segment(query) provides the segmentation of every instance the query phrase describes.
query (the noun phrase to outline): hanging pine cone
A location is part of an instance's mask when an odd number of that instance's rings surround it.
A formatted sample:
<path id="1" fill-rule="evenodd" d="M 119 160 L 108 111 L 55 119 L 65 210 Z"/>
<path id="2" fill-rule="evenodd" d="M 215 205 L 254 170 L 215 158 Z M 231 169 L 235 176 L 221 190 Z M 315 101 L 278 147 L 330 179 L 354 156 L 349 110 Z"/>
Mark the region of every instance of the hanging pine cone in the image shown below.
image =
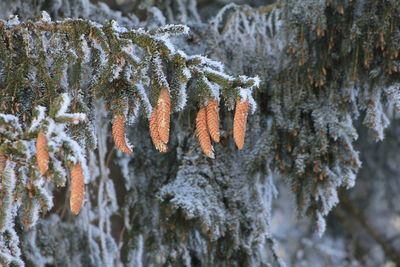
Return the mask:
<path id="1" fill-rule="evenodd" d="M 2 153 L 0 153 L 0 176 L 4 170 L 6 165 L 7 157 Z"/>
<path id="2" fill-rule="evenodd" d="M 200 109 L 197 115 L 196 120 L 196 134 L 197 136 L 202 150 L 207 157 L 214 158 L 213 148 L 211 144 L 211 141 L 209 133 L 207 128 L 206 109 L 205 107 Z"/>
<path id="3" fill-rule="evenodd" d="M 71 187 L 70 204 L 71 212 L 75 215 L 79 214 L 80 211 L 83 205 L 84 199 L 85 190 L 84 185 L 84 179 L 83 170 L 80 162 L 72 167 L 71 174 Z"/>
<path id="4" fill-rule="evenodd" d="M 37 138 L 36 147 L 36 154 L 37 162 L 40 174 L 44 175 L 48 169 L 49 157 L 46 135 L 41 131 L 40 131 Z"/>
<path id="5" fill-rule="evenodd" d="M 239 149 L 243 149 L 244 145 L 246 128 L 248 111 L 249 105 L 249 101 L 247 100 L 243 102 L 238 101 L 236 102 L 236 106 L 234 118 L 233 130 L 233 134 L 234 140 L 238 148 Z"/>
<path id="6" fill-rule="evenodd" d="M 220 140 L 219 121 L 218 106 L 218 102 L 215 100 L 213 100 L 208 102 L 206 109 L 207 124 L 208 130 L 213 141 L 218 143 Z"/>
<path id="7" fill-rule="evenodd" d="M 166 145 L 161 139 L 159 135 L 158 119 L 157 113 L 158 113 L 157 109 L 153 111 L 150 117 L 149 127 L 150 131 L 150 135 L 153 143 L 157 150 L 158 150 L 161 152 L 167 152 L 168 150 L 167 146 Z"/>
<path id="8" fill-rule="evenodd" d="M 124 129 L 124 125 L 125 117 L 122 115 L 118 115 L 114 117 L 114 121 L 112 127 L 112 133 L 114 141 L 115 144 L 118 149 L 124 153 L 129 154 L 133 153 L 132 152 L 131 148 L 128 146 L 126 138 Z"/>
<path id="9" fill-rule="evenodd" d="M 159 98 L 157 104 L 157 116 L 158 130 L 159 136 L 161 140 L 164 144 L 167 144 L 169 140 L 170 122 L 170 114 L 171 110 L 170 103 L 170 95 L 168 90 L 166 89 L 162 89 L 164 90 L 161 90 Z"/>

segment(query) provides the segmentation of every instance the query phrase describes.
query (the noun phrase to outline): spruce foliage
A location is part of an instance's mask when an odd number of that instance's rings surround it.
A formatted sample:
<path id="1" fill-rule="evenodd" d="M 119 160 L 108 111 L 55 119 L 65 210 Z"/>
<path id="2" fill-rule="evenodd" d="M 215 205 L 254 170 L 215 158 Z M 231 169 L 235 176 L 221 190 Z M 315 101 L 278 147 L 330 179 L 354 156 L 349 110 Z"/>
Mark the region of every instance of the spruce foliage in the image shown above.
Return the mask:
<path id="1" fill-rule="evenodd" d="M 362 164 L 355 144 L 363 125 L 376 141 L 381 141 L 400 106 L 400 6 L 397 0 L 301 0 L 284 0 L 260 7 L 230 4 L 221 9 L 208 23 L 202 23 L 194 0 L 147 1 L 125 0 L 124 4 L 145 8 L 146 20 L 112 11 L 104 4 L 92 4 L 87 0 L 39 1 L 35 4 L 0 2 L 0 8 L 14 13 L 8 19 L 0 20 L 0 263 L 5 266 L 57 264 L 65 259 L 70 266 L 168 265 L 173 266 L 245 266 L 282 265 L 271 229 L 271 202 L 276 193 L 274 178 L 283 178 L 295 197 L 299 215 L 309 215 L 317 232 L 322 235 L 326 228 L 325 218 L 339 202 L 340 190 L 353 187 Z M 53 246 L 61 240 L 80 244 L 73 259 Z M 387 257 L 397 262 L 396 250 L 382 242 Z M 50 237 L 41 237 L 37 229 L 48 229 Z M 69 200 L 68 213 L 60 203 L 60 198 Z"/>

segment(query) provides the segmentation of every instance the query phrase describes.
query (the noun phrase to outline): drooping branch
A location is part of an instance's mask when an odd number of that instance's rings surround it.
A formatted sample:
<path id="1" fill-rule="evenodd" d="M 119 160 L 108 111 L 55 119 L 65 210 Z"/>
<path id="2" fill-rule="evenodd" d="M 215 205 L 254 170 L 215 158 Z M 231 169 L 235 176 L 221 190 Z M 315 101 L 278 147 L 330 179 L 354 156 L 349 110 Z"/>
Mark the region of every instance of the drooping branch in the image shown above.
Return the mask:
<path id="1" fill-rule="evenodd" d="M 242 76 L 236 77 L 226 74 L 222 64 L 200 55 L 188 55 L 174 46 L 170 39 L 175 36 L 187 34 L 189 29 L 182 25 L 168 25 L 151 30 L 137 29 L 128 30 L 113 21 L 103 25 L 88 20 L 70 19 L 52 22 L 46 13 L 42 13 L 42 17 L 35 21 L 20 22 L 16 16 L 7 21 L 0 21 L 0 153 L 6 160 L 6 171 L 0 174 L 5 183 L 1 197 L 14 210 L 12 218 L 7 214 L 0 214 L 0 219 L 11 222 L 3 226 L 2 231 L 13 231 L 15 219 L 20 219 L 24 226 L 31 227 L 37 222 L 39 214 L 48 211 L 52 206 L 52 191 L 55 186 L 65 186 L 69 172 L 71 189 L 70 204 L 72 214 L 78 214 L 84 204 L 86 183 L 90 180 L 86 157 L 88 150 L 96 148 L 97 141 L 94 102 L 101 99 L 114 119 L 113 133 L 117 147 L 125 153 L 135 153 L 128 146 L 123 123 L 132 121 L 142 113 L 147 118 L 157 109 L 156 129 L 164 148 L 159 150 L 165 151 L 169 138 L 171 112 L 184 110 L 188 102 L 203 108 L 211 101 L 223 100 L 229 108 L 233 108 L 236 101 L 249 101 L 254 111 L 255 105 L 251 91 L 259 85 L 259 79 Z M 19 251 L 13 247 L 1 252 L 11 257 L 4 259 L 4 264 L 13 264 L 19 262 Z M 102 247 L 104 251 L 108 243 L 101 234 Z M 99 228 L 102 232 L 105 226 L 103 221 L 99 221 Z M 18 243 L 18 236 L 12 236 L 14 244 Z M 103 139 L 100 151 L 106 149 Z M 102 180 L 105 176 L 108 170 L 102 170 Z M 193 102 L 186 101 L 193 96 Z M 105 186 L 103 179 L 100 186 Z"/>
<path id="2" fill-rule="evenodd" d="M 238 70 L 244 57 L 250 62 L 255 62 L 254 72 L 268 77 L 260 101 L 272 125 L 267 135 L 254 150 L 253 159 L 260 162 L 265 162 L 265 158 L 273 159 L 270 164 L 287 179 L 297 199 L 300 214 L 311 215 L 317 223 L 316 227 L 321 233 L 325 229 L 324 218 L 338 201 L 336 189 L 341 186 L 349 188 L 355 184 L 356 175 L 361 166 L 358 153 L 352 144 L 358 137 L 357 130 L 354 126 L 356 121 L 361 118 L 377 141 L 384 138 L 384 130 L 389 124 L 389 113 L 400 110 L 400 56 L 399 6 L 391 1 L 293 1 L 287 0 L 267 8 L 268 13 L 259 12 L 256 7 L 229 5 L 222 9 L 211 21 L 210 27 L 214 33 L 215 44 L 225 44 L 216 48 L 215 56 L 224 55 L 222 51 L 229 51 L 234 57 L 221 57 Z"/>

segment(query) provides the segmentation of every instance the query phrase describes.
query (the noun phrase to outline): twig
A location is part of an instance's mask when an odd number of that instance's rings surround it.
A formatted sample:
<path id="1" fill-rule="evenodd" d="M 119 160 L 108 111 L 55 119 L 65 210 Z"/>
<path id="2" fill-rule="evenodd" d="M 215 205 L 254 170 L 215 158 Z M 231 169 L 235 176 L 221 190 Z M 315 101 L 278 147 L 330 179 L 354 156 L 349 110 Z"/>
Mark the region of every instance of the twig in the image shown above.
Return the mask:
<path id="1" fill-rule="evenodd" d="M 355 206 L 346 193 L 340 192 L 341 205 L 347 213 L 355 218 L 359 223 L 382 248 L 386 256 L 392 260 L 398 265 L 400 266 L 400 251 L 397 251 L 394 247 L 390 246 L 388 240 L 380 234 L 378 230 L 374 227 L 360 210 Z"/>

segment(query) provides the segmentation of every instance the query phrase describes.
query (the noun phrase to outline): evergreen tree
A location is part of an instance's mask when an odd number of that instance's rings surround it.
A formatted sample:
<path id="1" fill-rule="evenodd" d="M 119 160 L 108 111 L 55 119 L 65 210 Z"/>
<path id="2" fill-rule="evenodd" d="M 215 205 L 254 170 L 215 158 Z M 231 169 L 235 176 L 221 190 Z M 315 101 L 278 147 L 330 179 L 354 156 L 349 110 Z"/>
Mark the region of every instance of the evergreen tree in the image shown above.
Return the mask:
<path id="1" fill-rule="evenodd" d="M 399 122 L 396 113 L 400 108 L 400 6 L 397 0 L 326 0 L 238 1 L 228 4 L 221 0 L 121 0 L 108 2 L 83 0 L 2 0 L 0 4 L 0 260 L 1 266 L 284 266 L 368 266 L 400 264 L 400 229 L 398 147 Z"/>

